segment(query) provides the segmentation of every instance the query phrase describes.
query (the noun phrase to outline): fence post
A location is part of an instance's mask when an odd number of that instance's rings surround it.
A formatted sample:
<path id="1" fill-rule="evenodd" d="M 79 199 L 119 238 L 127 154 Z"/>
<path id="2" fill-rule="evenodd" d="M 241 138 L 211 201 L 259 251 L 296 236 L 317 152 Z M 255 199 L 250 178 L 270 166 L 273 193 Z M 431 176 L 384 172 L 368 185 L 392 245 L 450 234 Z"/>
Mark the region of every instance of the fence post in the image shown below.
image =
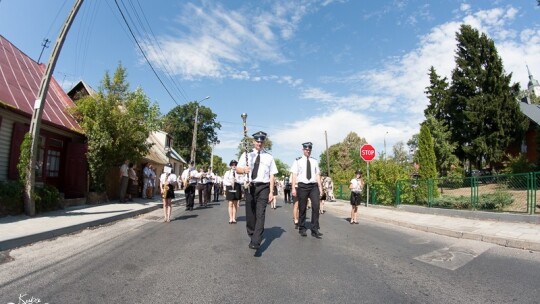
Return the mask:
<path id="1" fill-rule="evenodd" d="M 427 196 L 428 203 L 428 207 L 432 207 L 433 197 L 433 179 L 429 178 L 427 182 L 428 191 Z"/>
<path id="2" fill-rule="evenodd" d="M 476 177 L 472 176 L 470 177 L 471 189 L 471 201 L 473 210 L 475 210 L 477 209 L 478 201 L 478 182 Z"/>

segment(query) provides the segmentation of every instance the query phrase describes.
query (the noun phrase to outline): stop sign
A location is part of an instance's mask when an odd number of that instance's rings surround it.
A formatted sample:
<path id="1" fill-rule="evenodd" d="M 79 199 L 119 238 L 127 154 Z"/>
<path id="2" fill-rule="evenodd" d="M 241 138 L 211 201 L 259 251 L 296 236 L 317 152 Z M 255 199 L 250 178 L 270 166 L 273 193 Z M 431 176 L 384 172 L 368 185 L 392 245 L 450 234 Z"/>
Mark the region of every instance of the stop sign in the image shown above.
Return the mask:
<path id="1" fill-rule="evenodd" d="M 360 149 L 360 155 L 364 161 L 370 161 L 374 159 L 376 154 L 375 148 L 372 145 L 368 144 L 364 144 Z"/>

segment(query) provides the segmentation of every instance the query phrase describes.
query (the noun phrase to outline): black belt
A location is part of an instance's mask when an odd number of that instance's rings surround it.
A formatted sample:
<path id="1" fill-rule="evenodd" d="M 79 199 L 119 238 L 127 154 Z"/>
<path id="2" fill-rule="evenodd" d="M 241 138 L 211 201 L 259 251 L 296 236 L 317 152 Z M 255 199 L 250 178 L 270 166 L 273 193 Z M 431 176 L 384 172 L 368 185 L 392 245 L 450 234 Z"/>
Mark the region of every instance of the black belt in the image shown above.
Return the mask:
<path id="1" fill-rule="evenodd" d="M 312 185 L 317 185 L 317 183 L 305 183 L 299 182 L 298 185 L 309 185 L 307 186 Z"/>
<path id="2" fill-rule="evenodd" d="M 251 184 L 256 187 L 265 185 L 269 185 L 269 183 L 259 182 L 252 182 Z"/>

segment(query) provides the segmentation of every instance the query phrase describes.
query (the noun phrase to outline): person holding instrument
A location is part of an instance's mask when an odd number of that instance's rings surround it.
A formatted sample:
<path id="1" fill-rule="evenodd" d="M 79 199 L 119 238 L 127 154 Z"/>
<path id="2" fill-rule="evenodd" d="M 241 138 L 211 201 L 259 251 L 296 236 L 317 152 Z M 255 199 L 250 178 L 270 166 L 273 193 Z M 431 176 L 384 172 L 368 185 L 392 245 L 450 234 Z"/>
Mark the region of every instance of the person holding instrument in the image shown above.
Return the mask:
<path id="1" fill-rule="evenodd" d="M 246 201 L 246 230 L 251 239 L 248 247 L 252 249 L 259 249 L 262 240 L 264 229 L 266 205 L 274 200 L 273 190 L 275 181 L 274 176 L 278 171 L 273 156 L 263 149 L 264 143 L 267 136 L 265 132 L 260 131 L 253 134 L 254 149 L 251 152 L 245 151 L 240 158 L 236 171 L 238 173 L 246 173 L 249 183 L 245 191 Z M 245 123 L 244 125 L 244 133 L 246 133 Z"/>

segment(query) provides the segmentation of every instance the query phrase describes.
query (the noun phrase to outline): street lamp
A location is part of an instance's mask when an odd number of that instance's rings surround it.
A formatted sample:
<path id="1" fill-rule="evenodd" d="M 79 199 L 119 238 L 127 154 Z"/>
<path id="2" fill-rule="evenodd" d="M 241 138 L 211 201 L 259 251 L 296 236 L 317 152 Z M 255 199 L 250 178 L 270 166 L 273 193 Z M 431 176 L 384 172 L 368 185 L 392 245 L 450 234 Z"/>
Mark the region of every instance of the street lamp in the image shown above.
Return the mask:
<path id="1" fill-rule="evenodd" d="M 214 149 L 215 145 L 220 144 L 220 140 L 216 140 L 212 142 L 211 158 L 211 162 L 210 167 L 212 168 L 212 172 L 214 170 L 213 163 Z"/>
<path id="2" fill-rule="evenodd" d="M 195 154 L 196 146 L 197 133 L 198 119 L 198 112 L 200 103 L 201 103 L 205 100 L 209 99 L 211 97 L 209 96 L 208 96 L 203 99 L 199 101 L 195 101 L 196 105 L 196 110 L 194 124 L 193 132 L 192 145 L 190 157 L 191 161 L 195 164 L 195 160 L 196 156 Z"/>

